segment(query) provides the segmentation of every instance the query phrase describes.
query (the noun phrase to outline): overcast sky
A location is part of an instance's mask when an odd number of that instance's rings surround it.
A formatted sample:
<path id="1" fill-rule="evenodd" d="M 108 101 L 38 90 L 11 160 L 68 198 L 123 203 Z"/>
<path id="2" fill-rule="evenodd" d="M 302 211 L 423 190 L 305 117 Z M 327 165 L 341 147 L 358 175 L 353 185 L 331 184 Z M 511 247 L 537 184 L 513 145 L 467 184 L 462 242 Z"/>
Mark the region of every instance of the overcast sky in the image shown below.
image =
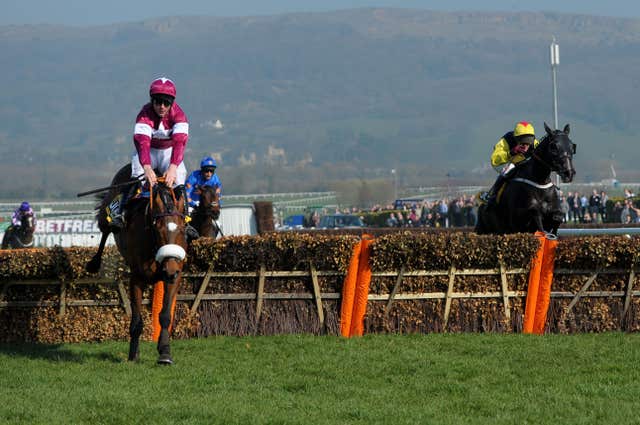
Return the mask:
<path id="1" fill-rule="evenodd" d="M 139 0 L 4 0 L 0 10 L 0 25 L 42 23 L 87 26 L 120 22 L 128 22 L 163 16 L 203 15 L 210 16 L 237 16 L 278 14 L 290 12 L 304 12 L 323 11 L 367 7 L 392 7 L 426 9 L 447 11 L 466 10 L 501 11 L 549 11 L 607 16 L 640 17 L 640 0 L 533 0 L 526 2 L 519 0 L 313 0 L 157 0 L 153 1 Z"/>

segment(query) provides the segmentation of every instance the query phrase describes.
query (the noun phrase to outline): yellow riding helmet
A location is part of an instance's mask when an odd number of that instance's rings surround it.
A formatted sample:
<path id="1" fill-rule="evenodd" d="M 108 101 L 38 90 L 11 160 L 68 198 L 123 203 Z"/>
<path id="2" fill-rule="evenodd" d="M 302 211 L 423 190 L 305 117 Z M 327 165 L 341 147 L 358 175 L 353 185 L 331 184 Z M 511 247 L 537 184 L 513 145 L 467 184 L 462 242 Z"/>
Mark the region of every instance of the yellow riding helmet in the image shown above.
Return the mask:
<path id="1" fill-rule="evenodd" d="M 514 129 L 513 135 L 516 137 L 522 136 L 526 135 L 535 136 L 535 134 L 534 127 L 529 123 L 525 121 L 522 121 L 517 123 Z"/>

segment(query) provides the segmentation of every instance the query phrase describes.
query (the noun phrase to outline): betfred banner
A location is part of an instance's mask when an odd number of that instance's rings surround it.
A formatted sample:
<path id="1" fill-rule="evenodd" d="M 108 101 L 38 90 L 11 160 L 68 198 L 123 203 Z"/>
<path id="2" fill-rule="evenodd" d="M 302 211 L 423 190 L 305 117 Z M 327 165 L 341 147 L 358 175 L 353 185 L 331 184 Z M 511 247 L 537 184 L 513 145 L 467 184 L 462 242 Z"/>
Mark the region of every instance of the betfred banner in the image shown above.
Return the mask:
<path id="1" fill-rule="evenodd" d="M 100 233 L 97 221 L 92 219 L 71 219 L 67 220 L 63 219 L 38 219 L 36 222 L 36 227 L 35 234 L 70 233 Z"/>
<path id="2" fill-rule="evenodd" d="M 36 224 L 36 229 L 34 235 L 34 245 L 38 247 L 47 247 L 60 246 L 64 247 L 79 246 L 98 246 L 101 237 L 101 233 L 96 219 L 48 219 L 37 219 Z M 106 244 L 110 245 L 114 243 L 111 234 Z"/>

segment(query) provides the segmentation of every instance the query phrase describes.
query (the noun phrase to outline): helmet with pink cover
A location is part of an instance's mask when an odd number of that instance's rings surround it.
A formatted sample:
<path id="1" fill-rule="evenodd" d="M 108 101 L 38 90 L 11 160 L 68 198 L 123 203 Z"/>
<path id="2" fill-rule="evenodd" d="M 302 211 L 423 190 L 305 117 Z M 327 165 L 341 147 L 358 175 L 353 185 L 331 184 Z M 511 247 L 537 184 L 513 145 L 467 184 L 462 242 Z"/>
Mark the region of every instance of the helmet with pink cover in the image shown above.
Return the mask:
<path id="1" fill-rule="evenodd" d="M 150 96 L 158 95 L 162 95 L 169 96 L 172 98 L 176 98 L 176 89 L 175 85 L 172 80 L 164 77 L 155 79 L 151 84 L 149 92 Z"/>

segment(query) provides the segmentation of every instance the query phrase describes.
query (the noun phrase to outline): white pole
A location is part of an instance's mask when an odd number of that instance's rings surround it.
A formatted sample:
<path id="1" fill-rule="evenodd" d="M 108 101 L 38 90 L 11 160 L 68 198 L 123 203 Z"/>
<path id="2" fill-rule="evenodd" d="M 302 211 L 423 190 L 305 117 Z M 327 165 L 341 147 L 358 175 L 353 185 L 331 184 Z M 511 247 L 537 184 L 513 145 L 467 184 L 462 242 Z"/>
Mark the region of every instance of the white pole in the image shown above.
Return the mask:
<path id="1" fill-rule="evenodd" d="M 552 42 L 550 46 L 550 59 L 552 74 L 553 107 L 554 129 L 558 129 L 559 125 L 558 120 L 558 111 L 557 88 L 557 68 L 559 64 L 559 46 L 556 42 L 555 35 Z M 556 186 L 559 187 L 560 179 L 556 173 Z"/>
<path id="2" fill-rule="evenodd" d="M 552 75 L 553 95 L 553 105 L 554 125 L 554 129 L 558 129 L 558 110 L 557 87 L 557 68 L 559 64 L 559 46 L 556 42 L 554 37 L 552 42 L 550 46 L 550 54 Z"/>
<path id="3" fill-rule="evenodd" d="M 393 194 L 394 200 L 393 198 L 394 203 L 396 199 L 398 199 L 397 179 L 396 170 L 397 169 L 391 169 L 391 173 L 393 180 Z"/>

